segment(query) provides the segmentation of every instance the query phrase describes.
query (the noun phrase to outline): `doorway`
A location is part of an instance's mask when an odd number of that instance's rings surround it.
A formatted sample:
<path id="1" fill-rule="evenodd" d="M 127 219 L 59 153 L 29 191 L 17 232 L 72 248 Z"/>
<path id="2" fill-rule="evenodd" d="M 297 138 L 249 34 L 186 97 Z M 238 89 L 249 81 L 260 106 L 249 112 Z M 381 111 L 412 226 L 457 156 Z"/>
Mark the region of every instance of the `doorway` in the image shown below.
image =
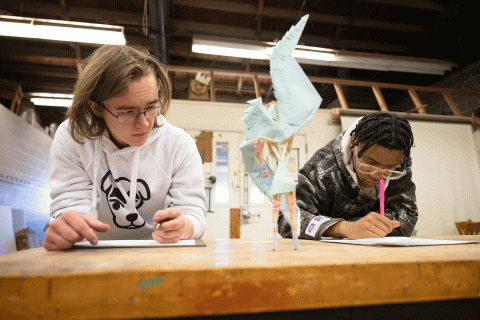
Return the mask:
<path id="1" fill-rule="evenodd" d="M 207 201 L 207 225 L 203 239 L 215 239 L 230 238 L 230 208 L 240 208 L 240 238 L 272 238 L 273 233 L 272 226 L 271 200 L 261 193 L 244 168 L 242 161 L 242 155 L 238 148 L 244 139 L 244 132 L 232 132 L 214 131 L 212 137 L 212 162 L 203 162 L 203 169 Z M 292 150 L 289 156 L 289 170 L 293 172 L 292 177 L 297 181 L 296 172 L 306 163 L 306 135 L 295 135 Z M 200 131 L 192 130 L 186 130 L 194 139 L 200 135 Z"/>

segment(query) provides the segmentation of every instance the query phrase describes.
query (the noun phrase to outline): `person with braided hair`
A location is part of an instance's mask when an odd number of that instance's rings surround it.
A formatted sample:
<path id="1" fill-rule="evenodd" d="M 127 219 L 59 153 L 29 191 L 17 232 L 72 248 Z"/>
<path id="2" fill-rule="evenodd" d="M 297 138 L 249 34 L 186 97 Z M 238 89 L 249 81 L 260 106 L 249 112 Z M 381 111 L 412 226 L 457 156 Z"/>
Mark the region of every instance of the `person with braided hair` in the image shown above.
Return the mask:
<path id="1" fill-rule="evenodd" d="M 363 238 L 376 238 L 388 236 L 410 236 L 418 219 L 418 211 L 416 203 L 415 188 L 412 178 L 410 151 L 414 143 L 412 131 L 408 120 L 401 116 L 390 112 L 381 111 L 369 114 L 356 120 L 350 128 L 315 153 L 299 172 L 296 190 L 297 205 L 300 209 L 300 238 L 316 240 L 320 240 L 324 237 L 330 237 L 356 239 Z M 282 237 L 292 237 L 292 230 L 281 212 L 278 220 L 279 232 Z M 379 214 L 379 181 L 384 180 L 385 196 L 384 215 Z"/>

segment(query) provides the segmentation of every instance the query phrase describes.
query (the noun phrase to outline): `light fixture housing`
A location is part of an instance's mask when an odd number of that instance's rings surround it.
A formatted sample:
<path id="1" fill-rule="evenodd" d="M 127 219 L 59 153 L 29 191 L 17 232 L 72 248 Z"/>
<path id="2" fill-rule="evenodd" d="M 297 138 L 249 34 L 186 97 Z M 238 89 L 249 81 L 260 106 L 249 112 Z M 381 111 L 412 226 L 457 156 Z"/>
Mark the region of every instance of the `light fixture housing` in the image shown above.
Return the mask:
<path id="1" fill-rule="evenodd" d="M 30 100 L 33 104 L 38 106 L 59 107 L 71 107 L 73 99 L 73 94 L 46 93 L 39 93 L 29 93 L 25 94 L 30 98 Z"/>
<path id="2" fill-rule="evenodd" d="M 0 15 L 0 36 L 24 38 L 66 42 L 74 42 L 93 45 L 96 44 L 126 44 L 124 33 L 124 28 L 120 26 L 86 23 L 68 21 L 28 18 L 5 15 Z"/>
<path id="3" fill-rule="evenodd" d="M 218 55 L 242 58 L 258 59 L 263 60 L 269 60 L 273 50 L 275 43 L 269 42 L 259 42 L 244 40 L 235 40 L 218 37 L 212 37 L 197 35 L 193 35 L 192 52 L 198 53 Z M 297 46 L 292 55 L 300 61 L 304 60 L 307 61 L 321 59 L 325 61 L 332 61 L 336 59 L 334 51 L 322 48 L 301 46 Z"/>
<path id="4" fill-rule="evenodd" d="M 369 53 L 364 53 L 315 47 L 297 45 L 292 54 L 300 64 L 320 65 L 325 66 L 372 70 L 403 72 L 425 74 L 443 75 L 458 65 L 450 61 L 399 56 Z M 268 60 L 275 45 L 273 42 L 262 42 L 201 35 L 193 35 L 192 52 L 206 54 L 229 56 L 233 57 L 255 59 Z"/>

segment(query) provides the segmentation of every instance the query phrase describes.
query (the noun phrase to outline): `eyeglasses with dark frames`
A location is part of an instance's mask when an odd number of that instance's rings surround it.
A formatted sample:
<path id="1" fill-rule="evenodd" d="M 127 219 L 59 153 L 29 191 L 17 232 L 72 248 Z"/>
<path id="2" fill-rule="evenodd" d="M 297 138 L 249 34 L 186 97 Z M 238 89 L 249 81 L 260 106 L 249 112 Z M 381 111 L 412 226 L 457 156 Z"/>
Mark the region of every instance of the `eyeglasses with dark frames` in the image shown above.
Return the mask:
<path id="1" fill-rule="evenodd" d="M 103 103 L 99 103 L 99 105 L 116 118 L 118 123 L 121 124 L 130 124 L 136 122 L 142 113 L 146 118 L 147 119 L 151 119 L 155 118 L 160 114 L 160 110 L 161 106 L 150 107 L 145 110 L 146 111 L 138 112 L 127 112 L 116 115 L 113 113 L 108 109 L 107 109 Z"/>

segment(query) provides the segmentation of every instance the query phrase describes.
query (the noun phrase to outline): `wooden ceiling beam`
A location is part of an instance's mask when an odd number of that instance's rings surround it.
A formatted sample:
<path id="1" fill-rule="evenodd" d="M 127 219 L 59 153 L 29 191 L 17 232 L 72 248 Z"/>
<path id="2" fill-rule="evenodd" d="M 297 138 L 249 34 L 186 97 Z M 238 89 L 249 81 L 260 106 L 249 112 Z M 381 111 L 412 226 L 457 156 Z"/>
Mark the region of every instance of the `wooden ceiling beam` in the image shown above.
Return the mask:
<path id="1" fill-rule="evenodd" d="M 246 4 L 223 1 L 201 0 L 203 1 L 191 0 L 172 0 L 174 4 L 219 11 L 247 14 L 289 19 L 293 21 L 297 18 L 298 11 L 262 6 L 263 10 L 259 13 L 258 6 Z M 323 23 L 371 28 L 407 32 L 413 32 L 420 33 L 425 31 L 421 26 L 402 23 L 360 19 L 350 19 L 344 16 L 324 14 L 312 12 L 304 12 L 310 15 L 309 20 Z M 68 6 L 68 16 L 76 20 L 83 20 L 85 21 L 94 20 L 100 23 L 108 21 L 112 24 L 142 26 L 142 14 L 79 7 Z M 65 8 L 60 4 L 40 3 L 36 1 L 23 1 L 23 5 L 19 2 L 7 2 L 4 6 L 4 10 L 18 12 L 22 11 L 24 15 L 38 15 L 39 12 L 47 13 L 52 16 L 62 17 L 65 13 Z M 398 1 L 397 5 L 401 5 L 403 1 Z M 424 8 L 429 8 L 425 4 Z M 417 1 L 409 1 L 413 3 Z"/>
<path id="2" fill-rule="evenodd" d="M 390 89 L 407 90 L 411 89 L 424 92 L 435 92 L 439 93 L 446 92 L 471 95 L 475 96 L 480 95 L 480 91 L 474 90 L 468 90 L 427 86 L 419 86 L 379 82 L 355 80 L 320 77 L 315 77 L 309 76 L 308 78 L 312 83 L 335 84 L 344 86 L 363 87 L 367 87 L 371 88 L 373 86 L 384 89 Z M 255 72 L 249 72 L 233 70 L 226 70 L 210 68 L 202 68 L 168 65 L 167 70 L 175 72 L 188 72 L 192 73 L 201 72 L 208 72 L 212 71 L 215 73 L 215 77 L 222 75 L 249 77 L 257 76 L 259 80 L 267 81 L 271 81 L 271 76 L 269 73 Z"/>
<path id="3" fill-rule="evenodd" d="M 22 82 L 22 88 L 25 93 L 40 92 L 61 93 L 65 93 L 69 94 L 73 93 L 75 83 L 75 79 L 56 78 L 52 78 L 44 77 L 40 83 L 38 79 L 30 77 L 16 77 L 16 80 Z"/>
<path id="4" fill-rule="evenodd" d="M 74 67 L 76 68 L 79 62 L 83 61 L 83 59 L 78 59 L 74 58 L 53 56 L 42 54 L 30 54 L 31 50 L 27 50 L 20 53 L 5 53 L 0 56 L 0 60 L 9 61 L 20 63 L 67 67 Z M 243 63 L 244 59 L 232 57 L 218 57 L 211 55 L 192 53 L 188 44 L 183 42 L 173 42 L 169 53 L 174 56 L 188 57 L 206 60 L 216 60 L 239 64 Z M 252 64 L 267 66 L 269 65 L 269 61 L 265 60 L 254 60 Z M 136 40 L 135 43 L 139 43 Z M 146 48 L 150 48 L 148 45 Z"/>
<path id="5" fill-rule="evenodd" d="M 102 10 L 92 8 L 68 7 L 68 15 L 72 20 L 87 21 L 93 20 L 99 23 L 108 21 L 112 24 L 142 26 L 142 15 L 133 13 Z M 173 19 L 170 22 L 173 29 L 182 30 L 186 30 L 188 34 L 214 34 L 228 37 L 237 38 L 239 34 L 246 39 L 255 39 L 257 34 L 257 29 L 242 28 L 226 26 L 220 26 L 216 24 L 203 23 Z M 383 43 L 377 43 L 303 35 L 301 39 L 309 45 L 328 47 L 347 48 L 361 50 L 372 50 L 382 52 L 408 52 L 407 47 L 402 45 Z M 47 12 L 49 15 L 61 17 L 65 14 L 65 9 L 61 5 L 57 5 L 32 1 L 23 1 L 23 9 L 21 9 L 21 2 L 6 2 L 4 10 L 16 12 L 23 10 L 24 15 L 38 16 L 38 12 Z M 248 6 L 252 15 L 257 15 L 258 11 L 256 6 L 234 3 L 223 1 L 217 1 L 213 2 L 209 0 L 196 1 L 184 0 L 174 0 L 173 3 L 187 3 L 199 7 L 208 4 L 224 11 L 234 8 Z M 297 12 L 292 10 L 276 9 L 269 7 L 263 7 L 262 15 L 274 17 L 284 17 L 295 20 Z M 338 16 L 333 16 L 328 19 L 319 17 L 318 18 L 316 13 L 311 13 L 309 20 L 351 25 L 351 20 Z M 278 36 L 277 32 L 267 31 L 263 31 L 261 35 L 262 39 L 270 42 Z M 388 28 L 388 23 L 382 22 L 373 22 L 370 24 L 364 24 L 361 22 L 361 26 L 381 27 Z M 246 13 L 247 9 L 239 12 Z"/>
<path id="6" fill-rule="evenodd" d="M 71 58 L 67 58 L 47 56 L 28 54 L 22 54 L 12 53 L 8 55 L 10 59 L 16 62 L 23 63 L 31 64 L 48 65 L 53 66 L 72 67 L 76 67 L 79 59 Z"/>
<path id="7" fill-rule="evenodd" d="M 428 11 L 443 11 L 444 7 L 440 4 L 436 2 L 431 1 L 417 0 L 362 0 L 365 2 L 377 3 L 387 5 L 404 7 L 418 9 Z"/>
<path id="8" fill-rule="evenodd" d="M 69 58 L 76 58 L 75 53 L 67 43 L 59 43 L 51 41 L 33 40 L 25 39 L 25 40 L 8 37 L 0 38 L 0 60 L 13 53 L 17 54 L 28 55 L 32 54 L 42 56 L 62 57 Z M 93 46 L 86 46 L 82 54 L 90 54 L 96 48 Z"/>
<path id="9" fill-rule="evenodd" d="M 415 32 L 419 33 L 424 32 L 423 26 L 400 23 L 360 19 L 353 19 L 343 16 L 317 13 L 304 11 L 309 14 L 309 20 L 312 21 L 331 24 L 344 25 L 351 25 L 359 27 L 363 27 L 398 31 L 409 32 Z M 173 4 L 218 11 L 246 14 L 257 15 L 259 14 L 256 6 L 252 4 L 233 3 L 229 1 L 205 0 L 200 1 L 196 0 L 172 0 Z M 297 18 L 298 12 L 294 10 L 283 9 L 270 7 L 265 6 L 260 14 L 269 17 L 289 19 L 295 22 Z"/>
<path id="10" fill-rule="evenodd" d="M 257 12 L 255 18 L 255 19 L 257 23 L 256 35 L 256 39 L 259 39 L 260 37 L 262 25 L 263 18 L 264 0 L 259 0 L 259 2 L 257 8 Z"/>
<path id="11" fill-rule="evenodd" d="M 0 71 L 18 75 L 26 75 L 32 77 L 37 76 L 57 78 L 62 78 L 77 79 L 77 73 L 73 71 L 74 69 L 70 68 L 66 68 L 54 66 L 46 66 L 40 70 L 37 65 L 29 65 L 18 63 L 0 63 Z"/>
<path id="12" fill-rule="evenodd" d="M 89 21 L 93 20 L 102 23 L 106 21 L 112 24 L 142 26 L 142 14 L 131 13 L 127 12 L 119 12 L 108 10 L 104 10 L 92 8 L 69 6 L 68 9 L 68 16 L 74 20 L 85 21 Z M 50 16 L 62 17 L 65 13 L 65 9 L 59 4 L 41 3 L 37 1 L 8 1 L 3 5 L 2 3 L 2 9 L 11 12 L 22 12 L 24 16 L 38 16 L 39 13 L 43 13 Z"/>
<path id="13" fill-rule="evenodd" d="M 78 72 L 82 72 L 82 66 L 80 62 L 79 62 L 82 58 L 80 45 L 79 44 L 74 42 L 70 42 L 69 44 L 73 49 L 75 51 L 75 55 L 77 60 L 76 65 Z M 62 10 L 63 8 L 63 12 L 61 15 L 62 19 L 69 21 L 71 20 L 69 15 L 68 12 L 65 0 L 59 0 Z"/>

